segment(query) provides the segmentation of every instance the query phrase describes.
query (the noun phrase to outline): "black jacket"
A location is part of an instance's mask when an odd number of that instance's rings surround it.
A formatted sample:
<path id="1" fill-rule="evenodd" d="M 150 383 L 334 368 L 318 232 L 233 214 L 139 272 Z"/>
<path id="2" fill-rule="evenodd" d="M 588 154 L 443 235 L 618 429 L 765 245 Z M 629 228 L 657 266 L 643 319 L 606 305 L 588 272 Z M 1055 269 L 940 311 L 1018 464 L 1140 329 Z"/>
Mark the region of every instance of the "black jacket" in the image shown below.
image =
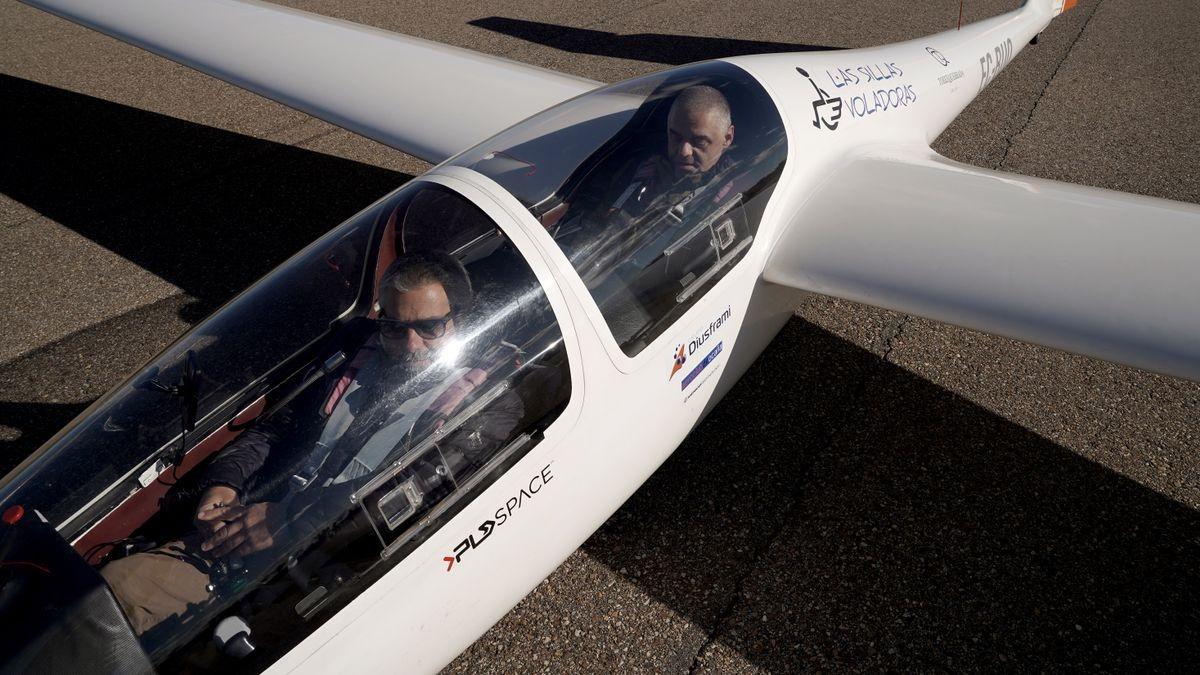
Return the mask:
<path id="1" fill-rule="evenodd" d="M 226 485 L 238 491 L 242 502 L 278 501 L 290 494 L 292 478 L 310 459 L 327 420 L 326 410 L 335 385 L 355 364 L 353 359 L 346 366 L 310 387 L 269 419 L 257 422 L 222 450 L 206 468 L 199 481 L 202 489 L 215 485 Z M 437 447 L 459 481 L 480 467 L 512 436 L 524 414 L 521 398 L 509 389 L 437 443 Z M 294 531 L 318 528 L 351 508 L 350 495 L 374 477 L 375 473 L 322 488 L 317 483 L 293 496 L 289 504 L 290 523 Z M 355 442 L 365 442 L 376 429 L 352 427 L 343 435 L 349 441 L 338 445 L 343 452 L 332 452 L 320 476 L 335 476 L 358 448 Z M 417 421 L 411 442 L 413 447 L 426 437 L 436 418 L 427 412 Z M 487 381 L 458 406 L 456 412 L 464 410 L 497 383 Z M 432 471 L 433 467 L 414 466 L 414 470 Z"/>

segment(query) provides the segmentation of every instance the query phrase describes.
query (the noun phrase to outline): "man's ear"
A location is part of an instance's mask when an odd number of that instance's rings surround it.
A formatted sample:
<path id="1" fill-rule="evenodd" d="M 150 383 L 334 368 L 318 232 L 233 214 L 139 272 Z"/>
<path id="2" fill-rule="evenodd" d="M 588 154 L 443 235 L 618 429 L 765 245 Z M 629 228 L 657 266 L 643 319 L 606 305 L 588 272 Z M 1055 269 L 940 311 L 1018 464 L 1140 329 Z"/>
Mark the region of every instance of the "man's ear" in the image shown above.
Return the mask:
<path id="1" fill-rule="evenodd" d="M 726 132 L 724 142 L 724 147 L 727 148 L 731 145 L 734 137 L 734 125 L 730 124 Z"/>

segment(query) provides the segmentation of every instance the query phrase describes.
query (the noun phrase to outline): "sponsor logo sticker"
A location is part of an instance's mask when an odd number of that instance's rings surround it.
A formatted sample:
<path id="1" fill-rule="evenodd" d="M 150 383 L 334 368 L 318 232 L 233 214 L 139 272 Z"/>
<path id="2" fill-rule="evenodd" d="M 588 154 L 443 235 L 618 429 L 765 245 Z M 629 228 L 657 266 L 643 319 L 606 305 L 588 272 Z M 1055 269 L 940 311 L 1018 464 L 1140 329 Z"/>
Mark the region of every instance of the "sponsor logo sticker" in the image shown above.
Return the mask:
<path id="1" fill-rule="evenodd" d="M 690 387 L 692 391 L 684 396 L 684 402 L 688 401 L 701 387 L 717 368 L 709 368 L 724 351 L 724 342 L 716 340 L 716 336 L 721 327 L 732 318 L 732 308 L 727 305 L 722 311 L 689 339 L 679 343 L 672 353 L 672 361 L 668 381 L 673 381 L 677 373 L 686 373 L 680 380 L 680 392 L 686 392 Z M 693 366 L 688 370 L 684 369 L 685 364 Z M 700 359 L 697 364 L 694 359 Z"/>
<path id="2" fill-rule="evenodd" d="M 501 526 L 511 518 L 515 517 L 525 502 L 533 499 L 553 478 L 550 465 L 548 464 L 529 480 L 527 486 L 521 488 L 518 493 L 508 498 L 502 506 L 496 509 L 493 515 L 478 526 L 477 530 L 480 535 L 470 534 L 455 546 L 451 555 L 444 556 L 441 561 L 447 564 L 446 571 L 451 572 L 456 564 L 461 564 L 462 558 L 467 552 L 478 548 Z"/>
<path id="3" fill-rule="evenodd" d="M 719 342 L 704 358 L 681 382 L 681 391 L 685 390 L 721 353 L 723 349 L 723 342 Z"/>
<path id="4" fill-rule="evenodd" d="M 685 344 L 680 344 L 674 357 L 674 361 L 670 373 L 669 380 L 673 379 L 676 373 L 681 370 L 687 359 L 686 348 Z"/>
<path id="5" fill-rule="evenodd" d="M 727 305 L 723 312 L 712 320 L 692 338 L 685 342 L 679 343 L 672 355 L 673 361 L 668 378 L 669 382 L 683 367 L 690 357 L 696 354 L 717 332 L 723 325 L 731 319 L 732 315 L 731 307 Z"/>
<path id="6" fill-rule="evenodd" d="M 939 86 L 944 86 L 952 83 L 964 77 L 964 73 L 962 70 L 958 70 L 939 76 L 938 79 Z"/>
<path id="7" fill-rule="evenodd" d="M 825 70 L 825 76 L 835 91 L 846 89 L 847 93 L 839 100 L 839 114 L 843 104 L 852 119 L 865 118 L 880 113 L 902 109 L 915 104 L 918 98 L 914 85 L 902 82 L 905 75 L 903 68 L 895 61 L 856 64 Z"/>
<path id="8" fill-rule="evenodd" d="M 809 81 L 816 93 L 816 97 L 813 102 L 814 119 L 812 124 L 819 129 L 823 126 L 830 130 L 836 130 L 842 115 L 842 99 L 838 97 L 830 97 L 827 92 L 821 89 L 807 72 L 800 67 L 796 67 L 797 72 Z"/>

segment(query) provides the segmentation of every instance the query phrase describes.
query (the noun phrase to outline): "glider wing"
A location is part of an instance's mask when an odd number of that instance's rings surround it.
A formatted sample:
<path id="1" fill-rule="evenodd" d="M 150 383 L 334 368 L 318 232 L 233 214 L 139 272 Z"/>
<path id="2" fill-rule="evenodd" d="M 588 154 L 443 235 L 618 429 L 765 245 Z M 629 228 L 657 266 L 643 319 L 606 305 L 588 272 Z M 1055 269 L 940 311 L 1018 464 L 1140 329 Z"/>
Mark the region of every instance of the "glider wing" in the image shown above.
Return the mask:
<path id="1" fill-rule="evenodd" d="M 253 0 L 23 0 L 27 3 L 234 84 L 435 164 L 548 107 L 594 88 L 599 83 L 491 56 Z"/>
<path id="2" fill-rule="evenodd" d="M 870 304 L 1200 381 L 1200 206 L 986 170 L 956 163 L 925 149 L 876 153 L 848 160 L 815 191 L 776 244 L 763 276 L 767 281 Z"/>

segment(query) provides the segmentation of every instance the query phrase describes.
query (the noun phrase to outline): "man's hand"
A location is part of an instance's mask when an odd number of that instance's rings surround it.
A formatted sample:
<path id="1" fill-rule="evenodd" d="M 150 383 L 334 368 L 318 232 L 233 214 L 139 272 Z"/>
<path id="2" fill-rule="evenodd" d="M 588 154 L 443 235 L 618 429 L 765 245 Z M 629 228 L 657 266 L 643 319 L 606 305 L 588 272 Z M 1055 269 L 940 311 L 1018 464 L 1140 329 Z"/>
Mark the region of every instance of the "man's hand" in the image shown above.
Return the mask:
<path id="1" fill-rule="evenodd" d="M 224 524 L 224 520 L 204 518 L 203 514 L 214 509 L 238 504 L 238 494 L 233 488 L 222 485 L 217 485 L 209 488 L 203 493 L 194 516 L 194 524 L 206 538 L 212 537 Z"/>
<path id="2" fill-rule="evenodd" d="M 222 522 L 221 526 L 214 527 L 215 533 L 203 542 L 201 550 L 218 557 L 230 555 L 245 556 L 272 546 L 286 524 L 286 511 L 280 504 L 263 502 L 242 506 L 235 505 L 214 508 L 199 514 L 197 518 L 212 522 Z"/>

